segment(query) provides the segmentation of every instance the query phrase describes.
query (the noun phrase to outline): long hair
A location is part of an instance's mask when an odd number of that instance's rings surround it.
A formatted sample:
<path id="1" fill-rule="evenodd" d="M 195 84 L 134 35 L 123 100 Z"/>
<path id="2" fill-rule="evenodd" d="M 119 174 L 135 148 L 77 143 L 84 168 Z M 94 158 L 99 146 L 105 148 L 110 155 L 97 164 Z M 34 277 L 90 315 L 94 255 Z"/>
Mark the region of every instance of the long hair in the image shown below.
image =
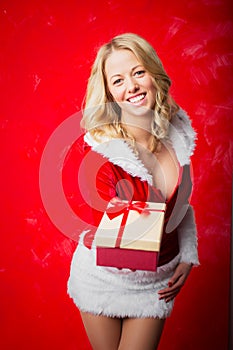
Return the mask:
<path id="1" fill-rule="evenodd" d="M 151 149 L 154 152 L 160 139 L 163 139 L 167 134 L 170 118 L 177 112 L 179 108 L 169 94 L 169 89 L 171 85 L 171 81 L 164 69 L 161 61 L 152 46 L 144 39 L 138 35 L 131 33 L 125 33 L 115 37 L 109 42 L 100 47 L 93 65 L 88 82 L 87 89 L 81 126 L 90 132 L 95 139 L 97 140 L 104 136 L 115 138 L 123 137 L 132 140 L 133 138 L 127 132 L 121 123 L 121 110 L 118 104 L 114 102 L 112 97 L 108 89 L 105 72 L 105 63 L 107 59 L 114 50 L 126 49 L 131 51 L 152 77 L 156 91 L 154 111 L 154 116 L 151 127 L 152 142 Z"/>

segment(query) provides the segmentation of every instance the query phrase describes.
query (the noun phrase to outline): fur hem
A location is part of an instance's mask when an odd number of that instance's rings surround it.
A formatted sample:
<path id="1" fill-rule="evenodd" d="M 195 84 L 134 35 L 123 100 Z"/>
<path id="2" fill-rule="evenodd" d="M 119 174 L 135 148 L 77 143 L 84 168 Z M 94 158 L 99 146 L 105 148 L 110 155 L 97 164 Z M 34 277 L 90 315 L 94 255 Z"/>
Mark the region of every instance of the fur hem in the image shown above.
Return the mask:
<path id="1" fill-rule="evenodd" d="M 173 304 L 169 311 L 165 313 L 156 315 L 157 314 L 153 313 L 147 312 L 149 313 L 141 312 L 132 312 L 134 313 L 127 312 L 119 312 L 119 309 L 115 312 L 107 311 L 100 309 L 97 312 L 96 308 L 96 304 L 94 307 L 86 307 L 80 306 L 78 301 L 70 296 L 69 296 L 73 301 L 76 306 L 79 310 L 79 311 L 84 312 L 90 313 L 96 316 L 106 316 L 112 318 L 147 318 L 164 319 L 168 318 L 171 314 L 173 308 Z M 174 301 L 171 303 L 174 304 Z"/>
<path id="2" fill-rule="evenodd" d="M 143 271 L 132 271 L 128 269 L 119 270 L 115 268 L 109 268 L 97 266 L 96 261 L 95 249 L 88 250 L 85 246 L 79 245 L 76 250 L 73 256 L 67 288 L 68 295 L 72 298 L 75 304 L 80 310 L 99 315 L 101 314 L 112 317 L 138 317 L 142 318 L 146 317 L 165 318 L 170 315 L 173 307 L 173 302 L 167 303 L 163 300 L 159 300 L 158 291 L 166 287 L 170 278 L 173 274 L 179 260 L 178 256 L 165 266 L 160 267 L 157 272 Z"/>

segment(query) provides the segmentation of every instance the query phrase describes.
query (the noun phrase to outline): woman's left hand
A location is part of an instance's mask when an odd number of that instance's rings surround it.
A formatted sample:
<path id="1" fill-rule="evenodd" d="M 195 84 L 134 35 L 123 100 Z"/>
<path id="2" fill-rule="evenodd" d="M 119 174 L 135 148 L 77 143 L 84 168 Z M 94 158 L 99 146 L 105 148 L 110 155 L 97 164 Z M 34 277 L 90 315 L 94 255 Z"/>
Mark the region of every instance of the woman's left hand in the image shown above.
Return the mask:
<path id="1" fill-rule="evenodd" d="M 177 267 L 174 274 L 173 275 L 170 279 L 168 283 L 168 287 L 158 292 L 159 296 L 159 299 L 163 299 L 167 302 L 168 302 L 174 299 L 180 291 L 184 284 L 192 268 L 192 264 L 182 263 L 180 263 Z"/>

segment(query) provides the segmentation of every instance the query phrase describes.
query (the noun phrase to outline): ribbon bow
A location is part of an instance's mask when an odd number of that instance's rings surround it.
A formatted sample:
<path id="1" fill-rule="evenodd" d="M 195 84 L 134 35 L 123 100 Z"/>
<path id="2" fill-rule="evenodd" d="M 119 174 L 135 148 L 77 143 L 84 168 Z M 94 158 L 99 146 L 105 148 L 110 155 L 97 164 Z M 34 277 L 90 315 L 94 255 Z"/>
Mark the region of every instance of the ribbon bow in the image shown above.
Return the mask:
<path id="1" fill-rule="evenodd" d="M 145 208 L 148 207 L 148 204 L 144 202 L 139 202 L 134 203 L 130 202 L 126 203 L 122 202 L 118 203 L 115 203 L 113 207 L 111 207 L 107 208 L 106 213 L 110 220 L 111 220 L 122 214 L 123 214 L 122 222 L 121 223 L 116 242 L 115 247 L 119 249 L 121 241 L 123 235 L 124 227 L 126 224 L 129 212 L 129 210 L 134 210 L 138 212 L 140 214 L 145 212 Z M 148 211 L 146 213 L 148 216 Z"/>
<path id="2" fill-rule="evenodd" d="M 148 204 L 144 202 L 139 201 L 134 203 L 130 202 L 124 203 L 125 202 L 116 203 L 111 207 L 107 208 L 106 213 L 108 216 L 110 220 L 111 220 L 122 214 L 124 214 L 127 212 L 125 211 L 133 210 L 137 211 L 139 214 L 144 213 L 145 213 L 145 208 L 149 207 L 148 206 Z M 146 213 L 148 214 L 148 210 Z"/>

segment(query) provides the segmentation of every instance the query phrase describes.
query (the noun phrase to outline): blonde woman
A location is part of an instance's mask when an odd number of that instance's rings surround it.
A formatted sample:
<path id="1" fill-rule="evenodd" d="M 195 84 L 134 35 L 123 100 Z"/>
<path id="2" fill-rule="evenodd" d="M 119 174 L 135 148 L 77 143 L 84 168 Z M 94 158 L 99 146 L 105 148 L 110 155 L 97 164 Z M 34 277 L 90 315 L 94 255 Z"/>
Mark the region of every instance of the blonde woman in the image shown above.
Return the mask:
<path id="1" fill-rule="evenodd" d="M 195 135 L 188 116 L 173 100 L 169 94 L 170 82 L 161 62 L 152 46 L 145 39 L 135 34 L 127 33 L 115 37 L 99 49 L 89 79 L 82 122 L 85 133 L 77 142 L 74 148 L 78 156 L 80 167 L 79 171 L 84 173 L 79 179 L 80 195 L 75 207 L 82 221 L 87 224 L 73 257 L 68 285 L 68 293 L 79 309 L 90 342 L 94 350 L 150 350 L 157 349 L 166 318 L 171 314 L 175 298 L 184 284 L 193 265 L 198 265 L 197 242 L 195 221 L 192 207 L 188 203 L 192 187 L 190 175 L 190 158 L 194 149 Z M 157 271 L 133 270 L 122 268 L 97 266 L 96 262 L 95 231 L 107 205 L 108 201 L 117 202 L 123 200 L 130 200 L 156 202 L 165 202 L 167 206 L 164 228 Z"/>

